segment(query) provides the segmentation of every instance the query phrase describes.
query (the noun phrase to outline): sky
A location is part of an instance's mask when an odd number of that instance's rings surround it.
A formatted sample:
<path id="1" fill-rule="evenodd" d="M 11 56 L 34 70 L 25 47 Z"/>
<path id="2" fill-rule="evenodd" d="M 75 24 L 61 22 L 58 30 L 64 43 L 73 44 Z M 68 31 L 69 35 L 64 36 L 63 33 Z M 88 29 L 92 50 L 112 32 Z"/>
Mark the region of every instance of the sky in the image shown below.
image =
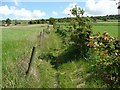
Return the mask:
<path id="1" fill-rule="evenodd" d="M 116 3 L 119 1 L 103 0 L 78 0 L 80 1 L 74 0 L 69 0 L 63 1 L 55 2 L 55 0 L 51 1 L 49 0 L 45 1 L 35 0 L 24 0 L 24 2 L 19 0 L 6 0 L 2 1 L 0 0 L 0 20 L 7 19 L 5 18 L 16 19 L 23 20 L 40 19 L 44 19 L 52 17 L 56 18 L 67 17 L 69 16 L 67 15 L 72 13 L 70 13 L 70 9 L 74 8 L 75 6 L 76 5 L 85 10 L 85 12 L 84 16 L 102 16 L 114 14 L 118 14 L 118 11 Z"/>

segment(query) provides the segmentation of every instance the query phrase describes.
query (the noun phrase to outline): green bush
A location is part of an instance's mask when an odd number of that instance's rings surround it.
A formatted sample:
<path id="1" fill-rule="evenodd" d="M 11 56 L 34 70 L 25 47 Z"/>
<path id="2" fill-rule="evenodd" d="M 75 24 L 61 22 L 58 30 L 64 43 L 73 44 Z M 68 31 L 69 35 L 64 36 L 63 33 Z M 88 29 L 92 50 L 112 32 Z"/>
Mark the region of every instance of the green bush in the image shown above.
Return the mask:
<path id="1" fill-rule="evenodd" d="M 100 76 L 109 86 L 114 87 L 120 85 L 120 69 L 119 71 L 120 67 L 120 55 L 119 57 L 120 53 L 120 41 L 111 36 L 109 36 L 107 32 L 104 32 L 103 35 L 100 35 L 100 33 L 97 33 L 97 34 L 90 37 L 89 39 L 89 43 L 87 43 L 87 46 L 94 49 L 97 53 L 97 57 L 98 55 L 100 59 L 96 62 L 95 66 Z"/>

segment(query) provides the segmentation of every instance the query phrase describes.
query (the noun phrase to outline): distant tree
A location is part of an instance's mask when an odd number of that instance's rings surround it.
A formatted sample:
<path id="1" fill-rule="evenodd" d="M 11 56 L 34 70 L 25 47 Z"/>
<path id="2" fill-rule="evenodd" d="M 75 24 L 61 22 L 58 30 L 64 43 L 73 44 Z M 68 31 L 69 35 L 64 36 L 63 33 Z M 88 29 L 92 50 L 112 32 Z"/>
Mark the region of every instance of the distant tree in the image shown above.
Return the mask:
<path id="1" fill-rule="evenodd" d="M 103 21 L 107 21 L 107 17 L 105 17 L 104 16 Z"/>
<path id="2" fill-rule="evenodd" d="M 120 5 L 119 4 L 118 9 L 120 9 Z"/>
<path id="3" fill-rule="evenodd" d="M 6 23 L 8 27 L 11 23 L 11 21 L 8 17 L 5 22 L 6 22 Z"/>
<path id="4" fill-rule="evenodd" d="M 92 18 L 93 22 L 96 22 L 97 18 L 96 20 L 96 17 L 91 16 L 91 20 Z"/>
<path id="5" fill-rule="evenodd" d="M 49 24 L 53 25 L 55 20 L 54 18 L 50 18 L 49 20 Z"/>
<path id="6" fill-rule="evenodd" d="M 33 24 L 37 24 L 36 20 L 33 20 Z"/>
<path id="7" fill-rule="evenodd" d="M 7 22 L 4 20 L 2 20 L 2 24 L 5 24 Z"/>
<path id="8" fill-rule="evenodd" d="M 45 19 L 41 19 L 41 24 L 47 23 L 46 22 L 46 20 Z"/>
<path id="9" fill-rule="evenodd" d="M 40 24 L 40 20 L 36 20 L 36 23 L 39 24 Z"/>
<path id="10" fill-rule="evenodd" d="M 33 24 L 32 20 L 31 20 L 27 23 L 29 24 Z"/>
<path id="11" fill-rule="evenodd" d="M 17 20 L 13 21 L 15 22 L 15 25 L 20 24 L 22 23 Z"/>

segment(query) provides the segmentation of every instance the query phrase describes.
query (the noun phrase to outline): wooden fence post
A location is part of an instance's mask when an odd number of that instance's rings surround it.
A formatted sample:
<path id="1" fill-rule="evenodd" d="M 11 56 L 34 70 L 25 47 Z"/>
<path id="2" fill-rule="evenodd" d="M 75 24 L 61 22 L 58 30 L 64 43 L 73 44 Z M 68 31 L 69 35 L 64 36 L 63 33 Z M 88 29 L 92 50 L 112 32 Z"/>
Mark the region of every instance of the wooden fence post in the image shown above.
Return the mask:
<path id="1" fill-rule="evenodd" d="M 35 53 L 35 51 L 36 47 L 33 47 L 30 60 L 28 68 L 26 72 L 26 75 L 29 74 L 31 67 L 32 64 L 34 59 Z"/>
<path id="2" fill-rule="evenodd" d="M 44 35 L 45 29 L 43 29 L 42 37 L 44 38 Z"/>

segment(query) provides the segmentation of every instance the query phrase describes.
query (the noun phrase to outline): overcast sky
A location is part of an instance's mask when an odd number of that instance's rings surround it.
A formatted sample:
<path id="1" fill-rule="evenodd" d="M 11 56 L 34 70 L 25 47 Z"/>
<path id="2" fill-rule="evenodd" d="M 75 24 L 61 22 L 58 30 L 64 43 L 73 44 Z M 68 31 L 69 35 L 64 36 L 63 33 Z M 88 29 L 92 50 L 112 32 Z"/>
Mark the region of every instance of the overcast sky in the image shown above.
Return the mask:
<path id="1" fill-rule="evenodd" d="M 31 1 L 29 0 L 29 2 L 25 0 L 23 1 L 25 2 L 21 2 L 20 0 L 3 0 L 5 1 L 1 1 L 0 6 L 0 19 L 4 19 L 8 18 L 13 19 L 39 19 L 44 18 L 57 17 L 55 18 L 63 17 L 67 17 L 70 13 L 70 9 L 72 9 L 76 5 L 84 9 L 85 11 L 85 17 L 86 15 L 89 16 L 98 16 L 109 15 L 118 14 L 118 11 L 116 3 L 119 1 L 103 0 L 79 0 L 79 2 L 74 0 L 70 0 L 70 2 L 66 1 L 68 2 L 60 1 L 62 2 L 54 2 L 55 0 L 52 2 L 47 2 L 49 1 L 43 2 L 42 0 L 42 2 L 34 0 Z"/>

